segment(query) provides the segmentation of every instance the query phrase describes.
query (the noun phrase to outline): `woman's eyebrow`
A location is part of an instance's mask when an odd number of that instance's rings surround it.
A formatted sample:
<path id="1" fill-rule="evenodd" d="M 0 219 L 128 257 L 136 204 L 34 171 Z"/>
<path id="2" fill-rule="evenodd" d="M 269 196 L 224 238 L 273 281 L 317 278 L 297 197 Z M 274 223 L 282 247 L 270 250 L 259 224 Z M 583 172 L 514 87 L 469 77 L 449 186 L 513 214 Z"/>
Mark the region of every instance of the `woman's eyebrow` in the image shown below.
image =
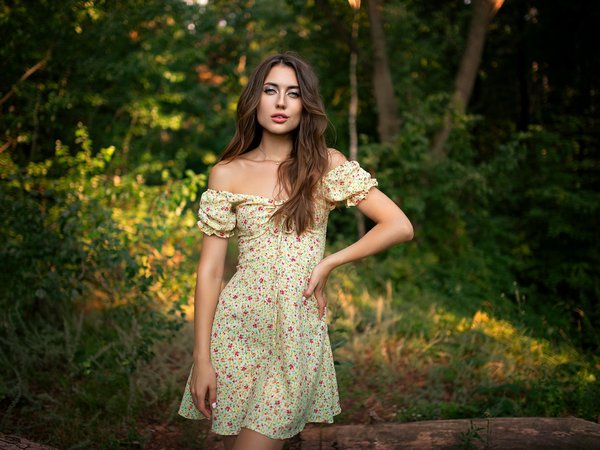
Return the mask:
<path id="1" fill-rule="evenodd" d="M 267 85 L 273 86 L 277 88 L 279 88 L 279 86 L 278 84 L 273 82 L 268 82 L 268 81 L 264 83 L 265 87 Z M 299 89 L 299 86 L 295 85 L 292 85 L 287 87 L 288 91 L 290 89 Z"/>

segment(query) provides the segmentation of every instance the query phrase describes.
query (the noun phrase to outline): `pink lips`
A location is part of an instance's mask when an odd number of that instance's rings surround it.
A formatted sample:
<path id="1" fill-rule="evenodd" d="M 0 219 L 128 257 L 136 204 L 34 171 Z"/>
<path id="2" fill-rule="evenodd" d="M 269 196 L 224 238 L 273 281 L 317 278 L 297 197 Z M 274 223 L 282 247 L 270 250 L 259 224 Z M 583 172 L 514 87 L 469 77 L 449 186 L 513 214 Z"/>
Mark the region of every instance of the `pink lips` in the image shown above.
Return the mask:
<path id="1" fill-rule="evenodd" d="M 279 113 L 271 115 L 272 120 L 277 123 L 284 123 L 289 117 L 286 115 L 282 113 Z"/>

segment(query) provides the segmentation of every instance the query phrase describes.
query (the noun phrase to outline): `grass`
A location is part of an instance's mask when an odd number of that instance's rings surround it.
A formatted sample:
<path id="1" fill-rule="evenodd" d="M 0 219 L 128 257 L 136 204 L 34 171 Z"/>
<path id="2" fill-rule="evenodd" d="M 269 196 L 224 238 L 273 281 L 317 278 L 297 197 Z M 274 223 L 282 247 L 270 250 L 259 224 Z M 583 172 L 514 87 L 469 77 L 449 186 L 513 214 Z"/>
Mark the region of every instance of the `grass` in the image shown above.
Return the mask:
<path id="1" fill-rule="evenodd" d="M 511 416 L 560 416 L 573 415 L 595 421 L 600 420 L 600 372 L 598 362 L 580 353 L 566 342 L 556 344 L 539 337 L 532 337 L 528 329 L 480 308 L 474 314 L 451 311 L 443 299 L 430 292 L 409 298 L 398 291 L 388 282 L 384 292 L 376 295 L 364 290 L 351 294 L 343 279 L 334 279 L 330 292 L 333 329 L 332 340 L 346 339 L 346 343 L 335 350 L 343 411 L 339 421 L 343 423 L 366 423 L 380 420 L 401 422 L 419 420 Z"/>

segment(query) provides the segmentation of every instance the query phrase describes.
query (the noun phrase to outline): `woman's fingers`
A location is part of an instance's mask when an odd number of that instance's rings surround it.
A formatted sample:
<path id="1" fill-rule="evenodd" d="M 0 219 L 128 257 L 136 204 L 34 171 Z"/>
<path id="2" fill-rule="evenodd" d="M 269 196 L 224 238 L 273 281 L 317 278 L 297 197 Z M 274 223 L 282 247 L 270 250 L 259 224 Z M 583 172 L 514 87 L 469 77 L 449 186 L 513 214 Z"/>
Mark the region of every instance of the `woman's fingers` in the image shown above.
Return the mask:
<path id="1" fill-rule="evenodd" d="M 216 387 L 215 385 L 211 385 L 210 384 L 209 389 L 208 401 L 210 405 L 210 410 L 212 414 L 212 408 L 213 410 L 216 406 L 217 397 L 216 394 Z"/>
<path id="2" fill-rule="evenodd" d="M 193 402 L 196 407 L 206 418 L 210 419 L 212 415 L 212 410 L 216 401 L 216 375 L 210 363 L 198 365 L 194 364 L 190 383 L 190 389 Z"/>
<path id="3" fill-rule="evenodd" d="M 317 284 L 316 277 L 313 275 L 308 281 L 308 283 L 306 287 L 303 291 L 303 296 L 307 298 L 311 296 Z"/>
<path id="4" fill-rule="evenodd" d="M 211 412 L 209 407 L 208 407 L 205 402 L 199 409 L 202 414 L 208 419 L 212 418 L 211 417 Z"/>
<path id="5" fill-rule="evenodd" d="M 319 318 L 323 318 L 325 308 L 327 304 L 327 301 L 324 294 L 324 283 L 319 282 L 314 290 L 313 289 L 314 296 L 317 302 L 318 310 L 318 314 Z"/>
<path id="6" fill-rule="evenodd" d="M 192 392 L 192 396 L 194 403 L 196 407 L 206 418 L 210 418 L 211 413 L 206 404 L 206 389 L 202 389 L 198 392 Z"/>
<path id="7" fill-rule="evenodd" d="M 325 287 L 328 277 L 328 272 L 321 273 L 321 268 L 318 264 L 313 271 L 306 287 L 303 291 L 303 297 L 307 298 L 314 294 L 317 301 L 319 318 L 323 318 L 327 303 L 324 293 Z"/>
<path id="8" fill-rule="evenodd" d="M 315 297 L 317 301 L 319 318 L 323 318 L 327 303 L 327 300 L 324 294 L 324 290 L 320 285 L 315 291 Z"/>

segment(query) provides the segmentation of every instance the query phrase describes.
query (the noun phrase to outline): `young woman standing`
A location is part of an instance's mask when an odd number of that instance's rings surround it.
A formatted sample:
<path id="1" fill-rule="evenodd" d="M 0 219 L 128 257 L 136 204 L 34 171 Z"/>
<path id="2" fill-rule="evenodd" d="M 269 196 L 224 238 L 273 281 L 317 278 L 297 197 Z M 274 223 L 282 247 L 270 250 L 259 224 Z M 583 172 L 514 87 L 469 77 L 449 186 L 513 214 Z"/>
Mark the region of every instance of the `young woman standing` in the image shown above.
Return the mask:
<path id="1" fill-rule="evenodd" d="M 332 270 L 341 265 L 376 253 L 398 243 L 412 239 L 413 230 L 410 222 L 397 205 L 377 188 L 378 183 L 355 161 L 348 161 L 339 151 L 327 148 L 324 137 L 328 122 L 318 90 L 318 81 L 311 67 L 291 52 L 268 57 L 256 68 L 238 102 L 236 134 L 209 175 L 208 188 L 201 196 L 198 225 L 204 235 L 197 275 L 195 295 L 195 336 L 193 365 L 184 393 L 179 413 L 190 419 L 212 418 L 212 431 L 225 436 L 225 449 L 246 450 L 281 449 L 285 440 L 300 432 L 307 422 L 331 422 L 340 411 L 332 354 L 327 331 L 325 285 Z M 338 202 L 355 207 L 377 224 L 361 238 L 346 248 L 323 258 L 328 215 Z M 228 238 L 236 232 L 238 237 L 239 257 L 235 274 L 221 290 Z"/>

